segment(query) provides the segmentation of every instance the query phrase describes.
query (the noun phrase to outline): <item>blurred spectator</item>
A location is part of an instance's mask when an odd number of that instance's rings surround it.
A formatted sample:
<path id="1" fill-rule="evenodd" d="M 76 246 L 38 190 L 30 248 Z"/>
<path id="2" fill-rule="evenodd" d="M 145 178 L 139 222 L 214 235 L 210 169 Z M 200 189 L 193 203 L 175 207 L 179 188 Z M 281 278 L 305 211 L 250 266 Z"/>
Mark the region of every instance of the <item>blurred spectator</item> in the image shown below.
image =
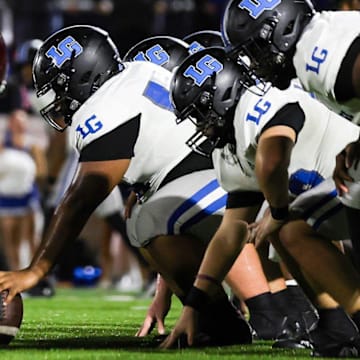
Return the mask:
<path id="1" fill-rule="evenodd" d="M 342 0 L 338 1 L 338 9 L 343 10 L 360 10 L 360 0 Z"/>
<path id="2" fill-rule="evenodd" d="M 39 39 L 31 39 L 25 41 L 17 47 L 12 58 L 9 54 L 9 59 L 12 69 L 11 73 L 7 80 L 7 85 L 5 91 L 0 97 L 0 112 L 8 114 L 15 109 L 21 109 L 30 114 L 38 114 L 37 98 L 34 92 L 32 80 L 32 62 L 37 50 L 43 42 Z"/>
<path id="3" fill-rule="evenodd" d="M 1 164 L 0 201 L 0 224 L 3 237 L 5 252 L 9 263 L 10 269 L 15 270 L 20 269 L 20 245 L 25 238 L 28 242 L 31 257 L 33 256 L 36 245 L 35 216 L 35 212 L 39 210 L 39 196 L 35 181 L 37 174 L 40 175 L 46 170 L 39 154 L 39 150 L 35 144 L 29 144 L 26 137 L 27 127 L 27 114 L 22 110 L 15 110 L 10 115 L 1 154 Z"/>
<path id="4" fill-rule="evenodd" d="M 13 43 L 14 39 L 14 34 L 13 30 L 14 24 L 13 14 L 11 9 L 7 0 L 0 0 L 0 26 L 1 34 L 4 39 L 6 44 L 8 46 Z"/>
<path id="5" fill-rule="evenodd" d="M 28 39 L 38 38 L 43 39 L 47 37 L 51 33 L 57 30 L 63 26 L 62 14 L 59 8 L 59 1 L 55 0 L 44 0 L 40 1 L 32 0 L 6 0 L 13 14 L 14 24 L 14 49 Z"/>
<path id="6" fill-rule="evenodd" d="M 19 204 L 16 209 L 11 208 L 11 214 L 6 206 L 2 217 L 2 229 L 5 233 L 6 252 L 8 253 L 8 260 L 10 268 L 18 268 L 21 260 L 20 247 L 22 240 L 28 240 L 28 256 L 32 257 L 40 237 L 43 216 L 40 203 L 47 177 L 47 163 L 45 153 L 47 144 L 46 133 L 39 133 L 39 122 L 35 121 L 39 106 L 34 91 L 32 81 L 32 62 L 38 48 L 43 42 L 38 39 L 30 39 L 22 43 L 17 47 L 12 60 L 13 70 L 8 80 L 6 91 L 0 99 L 0 110 L 8 115 L 8 126 L 5 133 L 4 146 L 11 149 L 15 162 L 17 157 L 17 169 L 14 163 L 6 173 L 6 178 L 10 181 L 12 174 L 16 172 L 18 177 L 17 182 L 19 182 L 21 177 L 28 180 L 30 176 L 25 173 L 29 156 L 34 164 L 35 170 L 31 191 L 23 195 L 23 199 L 16 199 L 15 205 Z M 51 296 L 54 292 L 51 285 L 45 281 L 29 291 L 29 294 Z M 14 197 L 10 190 L 6 193 L 4 188 L 3 195 L 6 201 L 8 196 Z M 15 158 L 15 150 L 22 153 L 23 161 L 18 153 Z M 21 186 L 29 186 L 30 180 Z M 10 151 L 5 149 L 4 155 Z M 22 194 L 14 194 L 18 197 Z"/>

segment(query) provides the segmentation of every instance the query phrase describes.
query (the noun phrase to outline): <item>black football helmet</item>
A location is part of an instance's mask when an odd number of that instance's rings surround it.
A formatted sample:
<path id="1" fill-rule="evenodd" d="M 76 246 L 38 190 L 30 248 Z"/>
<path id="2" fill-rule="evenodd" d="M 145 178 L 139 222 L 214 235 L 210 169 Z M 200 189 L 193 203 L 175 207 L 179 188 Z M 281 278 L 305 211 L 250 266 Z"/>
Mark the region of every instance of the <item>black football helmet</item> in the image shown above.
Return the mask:
<path id="1" fill-rule="evenodd" d="M 117 48 L 106 32 L 99 28 L 86 25 L 77 25 L 64 28 L 47 38 L 37 52 L 33 64 L 33 79 L 37 97 L 44 97 L 47 104 L 40 112 L 47 122 L 57 130 L 62 131 L 71 124 L 71 118 L 78 109 L 103 83 L 123 68 Z"/>
<path id="2" fill-rule="evenodd" d="M 127 52 L 123 58 L 124 61 L 148 61 L 154 63 L 163 67 L 170 71 L 171 71 L 177 66 L 189 55 L 188 48 L 188 44 L 177 38 L 169 36 L 162 36 L 160 35 L 145 39 L 135 45 Z"/>
<path id="3" fill-rule="evenodd" d="M 264 1 L 244 0 L 230 0 L 224 12 L 222 30 L 225 41 L 234 57 L 245 55 L 250 58 L 251 66 L 257 75 L 265 80 L 282 89 L 287 88 L 292 78 L 296 76 L 292 61 L 298 39 L 315 12 L 311 0 L 269 0 Z"/>
<path id="4" fill-rule="evenodd" d="M 224 41 L 222 35 L 220 31 L 208 30 L 199 31 L 189 34 L 182 39 L 189 44 L 189 50 L 190 54 L 196 52 L 205 48 L 214 46 L 221 47 L 225 46 Z"/>
<path id="5" fill-rule="evenodd" d="M 222 147 L 228 142 L 232 142 L 233 133 L 232 126 L 233 117 L 236 106 L 244 89 L 249 86 L 249 78 L 245 68 L 241 68 L 238 63 L 229 58 L 223 47 L 210 47 L 199 51 L 188 57 L 176 70 L 172 79 L 171 88 L 171 96 L 178 124 L 188 118 L 195 123 L 197 127 L 197 132 L 186 143 L 196 152 L 209 155 L 209 150 L 211 151 L 214 147 Z M 205 151 L 200 144 L 203 134 L 211 140 L 212 148 Z"/>

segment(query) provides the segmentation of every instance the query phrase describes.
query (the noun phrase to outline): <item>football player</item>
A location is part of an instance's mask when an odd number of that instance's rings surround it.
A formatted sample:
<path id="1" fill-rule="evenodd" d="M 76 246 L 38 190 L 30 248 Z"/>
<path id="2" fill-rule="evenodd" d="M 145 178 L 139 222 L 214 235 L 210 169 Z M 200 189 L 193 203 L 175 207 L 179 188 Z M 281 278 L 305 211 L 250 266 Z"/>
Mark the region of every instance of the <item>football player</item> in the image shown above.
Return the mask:
<path id="1" fill-rule="evenodd" d="M 246 54 L 251 60 L 252 67 L 256 74 L 279 88 L 286 88 L 292 78 L 298 78 L 305 90 L 312 92 L 321 101 L 340 114 L 359 125 L 360 107 L 360 13 L 356 11 L 331 11 L 315 12 L 310 0 L 253 1 L 249 0 L 230 0 L 225 11 L 223 25 L 224 37 L 231 46 L 232 55 Z M 346 208 L 352 242 L 357 262 L 360 264 L 360 231 L 357 223 L 360 216 L 360 187 L 352 181 L 359 179 L 360 141 L 356 139 L 345 147 L 336 157 L 336 165 L 333 176 L 341 199 Z"/>
<path id="2" fill-rule="evenodd" d="M 152 199 L 151 195 L 159 197 L 153 201 L 161 203 L 154 212 L 139 212 L 139 220 L 133 229 L 138 246 L 142 246 L 143 255 L 165 279 L 175 294 L 182 298 L 190 288 L 205 249 L 205 244 L 220 221 L 227 195 L 217 183 L 210 159 L 197 154 L 185 145 L 185 141 L 195 130 L 194 124 L 185 123 L 177 127 L 169 96 L 171 72 L 150 62 L 122 62 L 115 46 L 106 31 L 91 26 L 80 25 L 64 28 L 47 38 L 38 51 L 33 66 L 34 83 L 37 96 L 46 103 L 40 112 L 46 121 L 57 130 L 70 132 L 71 142 L 79 153 L 79 166 L 72 182 L 55 211 L 43 240 L 28 268 L 17 272 L 0 272 L 0 289 L 9 289 L 8 302 L 12 300 L 15 294 L 35 285 L 52 267 L 68 243 L 76 238 L 91 214 L 96 208 L 122 180 L 133 186 L 142 202 L 146 205 L 146 199 Z M 201 328 L 212 344 L 247 343 L 252 342 L 252 335 L 248 324 L 231 305 L 223 289 L 219 287 L 217 301 L 209 306 L 202 320 Z M 166 193 L 171 188 L 171 197 L 161 199 L 161 189 Z"/>
<path id="3" fill-rule="evenodd" d="M 360 348 L 358 328 L 341 308 L 337 308 L 333 299 L 324 295 L 326 290 L 352 317 L 358 325 L 360 312 L 359 275 L 350 262 L 330 241 L 347 239 L 348 233 L 341 203 L 336 195 L 335 185 L 331 177 L 336 154 L 345 144 L 354 140 L 359 136 L 359 127 L 331 111 L 296 85 L 283 92 L 270 86 L 262 97 L 254 86 L 249 88 L 246 68 L 242 68 L 228 57 L 222 48 L 213 47 L 194 54 L 181 64 L 173 77 L 171 93 L 178 121 L 190 119 L 196 123 L 197 129 L 207 136 L 213 144 L 213 158 L 218 180 L 228 192 L 227 208 L 220 226 L 209 245 L 199 271 L 203 276 L 196 278 L 194 285 L 187 296 L 182 314 L 175 328 L 161 346 L 171 347 L 180 334 L 186 333 L 189 344 L 193 342 L 197 314 L 201 313 L 202 303 L 210 301 L 217 284 L 221 281 L 244 244 L 252 238 L 258 242 L 271 235 L 275 246 L 293 274 L 301 283 L 310 284 L 319 308 L 320 318 L 317 329 L 310 333 L 315 355 L 338 356 L 358 356 Z M 250 238 L 248 223 L 254 221 L 254 213 L 266 198 L 269 208 L 262 221 L 251 225 L 252 235 Z M 191 147 L 202 146 L 190 140 Z M 334 322 L 339 324 L 337 330 L 333 329 Z"/>
<path id="4" fill-rule="evenodd" d="M 294 306 L 293 300 L 288 292 L 281 291 L 271 294 L 256 251 L 252 244 L 248 244 L 228 274 L 226 280 L 236 295 L 245 301 L 249 311 L 250 317 L 249 321 L 258 339 L 274 339 L 284 332 L 290 337 L 292 329 L 298 329 L 294 325 L 300 321 L 302 312 L 309 311 L 308 307 Z M 169 70 L 174 71 L 184 58 L 188 56 L 188 52 L 192 53 L 204 48 L 203 43 L 207 45 L 212 44 L 223 45 L 220 33 L 212 31 L 201 31 L 188 36 L 190 44 L 170 36 L 156 36 L 143 40 L 131 48 L 124 57 L 125 60 L 134 61 L 149 61 L 164 67 Z M 154 213 L 159 214 L 154 228 L 158 231 L 166 232 L 167 213 L 173 212 L 177 205 L 168 201 L 174 198 L 173 193 L 176 188 L 168 186 L 160 190 L 143 204 L 136 204 L 127 222 L 129 234 L 132 238 L 134 246 L 142 246 L 156 235 L 149 226 L 144 227 L 144 218 L 150 217 L 154 218 Z M 171 297 L 171 293 L 162 278 L 159 277 L 156 293 L 143 324 L 136 335 L 143 336 L 148 335 L 156 322 L 160 334 L 165 332 L 164 320 L 169 309 Z M 305 323 L 301 323 L 301 331 L 305 330 Z M 170 204 L 164 207 L 164 201 Z M 283 323 L 286 315 L 287 322 Z M 131 194 L 130 199 L 135 197 Z"/>
<path id="5" fill-rule="evenodd" d="M 291 309 L 301 308 L 303 313 L 304 312 L 309 315 L 313 313 L 313 309 L 309 308 L 309 303 L 302 290 L 297 286 L 296 282 L 288 272 L 286 274 L 286 281 L 284 275 L 284 264 L 279 264 L 277 260 L 275 262 L 271 259 L 269 259 L 269 246 L 265 242 L 262 247 L 258 247 L 258 251 L 260 255 L 261 261 L 271 288 L 273 294 L 278 298 L 277 300 L 281 305 L 283 309 L 288 308 L 287 313 L 291 313 Z M 188 35 L 183 38 L 183 40 L 189 43 L 190 54 L 208 47 L 215 46 L 225 47 L 225 43 L 220 31 L 208 30 L 202 30 Z M 310 329 L 314 322 L 309 319 L 308 324 Z M 294 300 L 298 304 L 294 308 Z M 285 304 L 292 304 L 290 308 Z M 250 317 L 250 324 L 251 322 L 251 315 Z"/>

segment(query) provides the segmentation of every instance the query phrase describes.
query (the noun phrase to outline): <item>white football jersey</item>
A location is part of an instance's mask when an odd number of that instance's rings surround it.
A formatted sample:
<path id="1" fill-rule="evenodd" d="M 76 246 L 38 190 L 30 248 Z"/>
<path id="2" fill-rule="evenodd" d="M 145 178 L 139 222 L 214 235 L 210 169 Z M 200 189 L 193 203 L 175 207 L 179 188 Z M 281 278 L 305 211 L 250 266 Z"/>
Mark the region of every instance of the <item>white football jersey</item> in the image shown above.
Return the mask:
<path id="1" fill-rule="evenodd" d="M 354 116 L 353 122 L 360 123 L 360 117 L 355 116 L 360 113 L 360 99 L 355 99 L 339 104 L 335 98 L 334 89 L 337 76 L 342 62 L 350 46 L 356 37 L 360 35 L 360 11 L 323 11 L 315 14 L 298 41 L 295 54 L 293 60 L 297 75 L 304 88 L 308 91 L 315 93 L 316 97 L 336 112 L 349 117 Z"/>
<path id="2" fill-rule="evenodd" d="M 242 190 L 253 191 L 259 191 L 254 171 L 256 154 L 259 138 L 263 129 L 279 110 L 287 104 L 298 102 L 305 115 L 305 122 L 299 133 L 293 149 L 289 167 L 290 185 L 290 192 L 295 196 L 315 186 L 325 179 L 331 177 L 335 166 L 335 156 L 350 142 L 356 140 L 359 136 L 359 127 L 333 112 L 316 100 L 312 98 L 310 94 L 293 85 L 289 89 L 282 91 L 274 87 L 270 88 L 264 96 L 260 97 L 250 91 L 246 91 L 241 98 L 237 106 L 234 119 L 236 146 L 232 153 L 229 145 L 222 149 L 215 149 L 213 156 L 214 164 L 218 179 L 222 187 L 228 191 Z"/>
<path id="3" fill-rule="evenodd" d="M 169 94 L 169 87 L 172 73 L 161 67 L 149 62 L 137 62 L 125 63 L 125 69 L 102 85 L 81 107 L 73 116 L 73 121 L 70 127 L 72 144 L 80 152 L 89 144 L 127 122 L 140 114 L 140 130 L 134 148 L 134 156 L 131 160 L 130 166 L 125 175 L 124 180 L 131 184 L 150 180 L 155 189 L 170 170 L 192 151 L 184 142 L 195 132 L 195 127 L 189 120 L 177 125 L 175 116 L 172 110 Z"/>

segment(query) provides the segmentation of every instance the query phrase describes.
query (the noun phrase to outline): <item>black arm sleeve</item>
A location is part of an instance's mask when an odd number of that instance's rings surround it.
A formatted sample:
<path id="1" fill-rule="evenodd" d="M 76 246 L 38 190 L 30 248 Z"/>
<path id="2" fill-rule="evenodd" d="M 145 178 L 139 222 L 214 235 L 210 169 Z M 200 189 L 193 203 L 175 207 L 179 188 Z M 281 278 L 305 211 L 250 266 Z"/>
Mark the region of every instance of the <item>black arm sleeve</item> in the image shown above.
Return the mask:
<path id="1" fill-rule="evenodd" d="M 262 134 L 266 130 L 273 126 L 283 125 L 292 128 L 296 133 L 296 137 L 301 130 L 304 124 L 305 120 L 305 115 L 298 102 L 292 103 L 287 104 L 278 111 L 270 121 L 266 124 L 262 130 Z"/>
<path id="2" fill-rule="evenodd" d="M 125 159 L 129 159 L 134 156 L 134 147 L 139 134 L 141 113 L 134 118 L 119 126 L 110 132 L 92 142 L 83 149 L 80 154 L 79 162 L 98 161 Z"/>
<path id="3" fill-rule="evenodd" d="M 246 207 L 248 207 L 262 204 L 264 200 L 264 196 L 261 192 L 249 191 L 236 191 L 228 193 L 226 208 L 228 209 Z"/>

